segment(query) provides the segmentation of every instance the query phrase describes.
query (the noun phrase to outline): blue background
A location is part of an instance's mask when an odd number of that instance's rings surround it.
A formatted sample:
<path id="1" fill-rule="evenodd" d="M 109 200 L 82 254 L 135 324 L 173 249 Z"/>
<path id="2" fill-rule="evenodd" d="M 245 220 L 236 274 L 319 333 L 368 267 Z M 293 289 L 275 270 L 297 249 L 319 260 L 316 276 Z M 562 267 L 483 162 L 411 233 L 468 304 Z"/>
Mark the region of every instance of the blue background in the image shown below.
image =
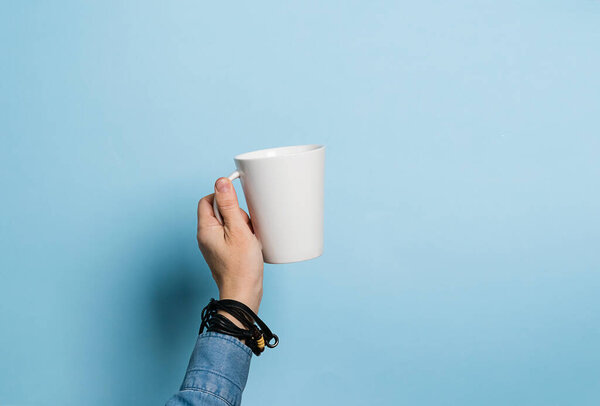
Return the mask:
<path id="1" fill-rule="evenodd" d="M 214 180 L 232 171 L 234 154 L 260 148 L 317 142 L 328 145 L 326 185 L 326 245 L 323 257 L 304 263 L 266 266 L 262 316 L 281 337 L 280 347 L 253 361 L 244 404 L 295 405 L 598 405 L 600 401 L 600 4 L 596 1 L 422 1 L 386 2 L 63 2 L 5 1 L 0 4 L 0 249 L 0 405 L 161 405 L 179 386 L 197 333 L 201 308 L 217 291 L 195 242 L 196 203 L 212 190 Z"/>

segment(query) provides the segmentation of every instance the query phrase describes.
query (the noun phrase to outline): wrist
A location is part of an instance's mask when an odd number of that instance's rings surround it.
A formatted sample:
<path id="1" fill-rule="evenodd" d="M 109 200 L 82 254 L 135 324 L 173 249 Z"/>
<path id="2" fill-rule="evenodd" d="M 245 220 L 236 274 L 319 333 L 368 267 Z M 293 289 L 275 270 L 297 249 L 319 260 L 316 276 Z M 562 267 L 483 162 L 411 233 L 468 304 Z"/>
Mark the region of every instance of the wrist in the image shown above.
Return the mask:
<path id="1" fill-rule="evenodd" d="M 255 314 L 259 314 L 259 309 L 262 298 L 262 282 L 260 286 L 256 286 L 251 288 L 247 287 L 243 289 L 236 288 L 231 286 L 227 286 L 219 289 L 219 296 L 220 300 L 227 299 L 235 300 L 244 304 L 250 308 Z"/>

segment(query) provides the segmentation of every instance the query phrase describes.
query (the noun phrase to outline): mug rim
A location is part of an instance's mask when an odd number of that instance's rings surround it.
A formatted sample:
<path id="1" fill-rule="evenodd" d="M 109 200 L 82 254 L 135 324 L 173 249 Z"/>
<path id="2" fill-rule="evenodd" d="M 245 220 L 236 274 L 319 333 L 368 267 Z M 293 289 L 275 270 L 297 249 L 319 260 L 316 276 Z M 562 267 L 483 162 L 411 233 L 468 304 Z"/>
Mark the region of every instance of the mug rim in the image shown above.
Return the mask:
<path id="1" fill-rule="evenodd" d="M 247 152 L 239 154 L 234 157 L 235 160 L 243 161 L 267 159 L 272 159 L 286 157 L 296 156 L 325 149 L 325 145 L 319 144 L 305 144 L 299 145 L 286 146 L 262 149 Z M 290 152 L 282 152 L 282 150 L 287 150 Z M 269 151 L 274 154 L 270 156 Z"/>

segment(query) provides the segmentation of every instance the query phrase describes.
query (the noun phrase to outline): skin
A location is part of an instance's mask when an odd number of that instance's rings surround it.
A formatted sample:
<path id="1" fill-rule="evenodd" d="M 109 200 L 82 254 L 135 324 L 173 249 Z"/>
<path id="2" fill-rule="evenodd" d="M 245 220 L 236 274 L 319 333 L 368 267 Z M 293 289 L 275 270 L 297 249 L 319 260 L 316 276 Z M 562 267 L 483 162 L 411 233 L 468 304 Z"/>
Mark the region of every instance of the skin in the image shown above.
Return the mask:
<path id="1" fill-rule="evenodd" d="M 218 287 L 220 299 L 234 299 L 245 304 L 258 314 L 263 292 L 263 270 L 264 266 L 261 245 L 254 233 L 249 217 L 246 212 L 239 207 L 237 196 L 231 181 L 227 178 L 219 178 L 215 184 L 215 193 L 204 197 L 198 202 L 198 219 L 197 238 L 199 247 L 211 271 L 213 277 Z M 216 199 L 224 224 L 219 223 L 213 212 L 213 199 Z M 230 317 L 235 323 L 240 325 L 234 318 Z"/>

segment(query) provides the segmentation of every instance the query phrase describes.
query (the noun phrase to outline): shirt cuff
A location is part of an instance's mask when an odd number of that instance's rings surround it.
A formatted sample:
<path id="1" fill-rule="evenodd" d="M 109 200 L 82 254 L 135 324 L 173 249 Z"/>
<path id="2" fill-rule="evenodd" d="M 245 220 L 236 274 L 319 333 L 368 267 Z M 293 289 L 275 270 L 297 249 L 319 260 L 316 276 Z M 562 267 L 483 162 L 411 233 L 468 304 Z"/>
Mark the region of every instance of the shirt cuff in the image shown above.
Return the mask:
<path id="1" fill-rule="evenodd" d="M 242 393 L 246 384 L 252 355 L 250 348 L 245 345 L 237 338 L 223 334 L 212 332 L 207 332 L 198 336 L 197 342 L 191 357 L 181 390 L 196 390 L 210 393 L 233 405 L 240 404 Z"/>

